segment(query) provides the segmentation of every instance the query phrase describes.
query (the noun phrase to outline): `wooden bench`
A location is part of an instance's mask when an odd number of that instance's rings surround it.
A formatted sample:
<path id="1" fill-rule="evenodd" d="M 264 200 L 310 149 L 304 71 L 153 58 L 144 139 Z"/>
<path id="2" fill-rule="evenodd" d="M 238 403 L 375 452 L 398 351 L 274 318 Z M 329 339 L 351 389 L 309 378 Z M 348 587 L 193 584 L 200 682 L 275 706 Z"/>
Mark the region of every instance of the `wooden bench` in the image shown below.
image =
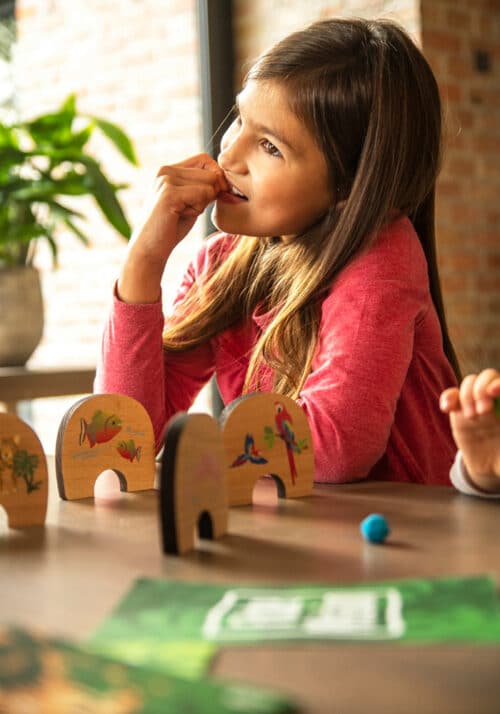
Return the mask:
<path id="1" fill-rule="evenodd" d="M 0 367 L 0 409 L 12 413 L 17 413 L 17 403 L 26 400 L 55 397 L 76 394 L 87 394 L 92 393 L 95 374 L 95 368 L 89 367 L 41 368 L 18 367 Z"/>

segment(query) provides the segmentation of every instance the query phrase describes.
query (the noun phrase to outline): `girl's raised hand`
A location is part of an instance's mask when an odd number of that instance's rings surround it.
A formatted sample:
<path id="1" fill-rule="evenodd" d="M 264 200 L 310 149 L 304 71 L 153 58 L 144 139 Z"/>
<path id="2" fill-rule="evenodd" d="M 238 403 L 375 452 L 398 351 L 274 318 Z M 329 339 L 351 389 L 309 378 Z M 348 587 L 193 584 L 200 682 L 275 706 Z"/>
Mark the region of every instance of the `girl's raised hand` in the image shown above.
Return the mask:
<path id="1" fill-rule="evenodd" d="M 500 372 L 494 369 L 486 369 L 478 375 L 470 374 L 464 378 L 459 388 L 450 388 L 441 393 L 440 404 L 442 411 L 449 414 L 453 435 L 458 446 L 462 452 L 464 462 L 468 472 L 475 483 L 487 490 L 496 490 L 500 488 L 500 418 L 495 412 L 494 398 L 500 397 Z"/>
<path id="2" fill-rule="evenodd" d="M 175 246 L 185 237 L 208 205 L 214 201 L 220 192 L 229 189 L 223 172 L 215 160 L 207 154 L 200 154 L 177 164 L 161 167 L 156 177 L 155 188 L 144 218 L 133 234 L 124 266 L 118 284 L 119 297 L 126 302 L 153 302 L 159 298 L 161 279 L 167 260 Z"/>

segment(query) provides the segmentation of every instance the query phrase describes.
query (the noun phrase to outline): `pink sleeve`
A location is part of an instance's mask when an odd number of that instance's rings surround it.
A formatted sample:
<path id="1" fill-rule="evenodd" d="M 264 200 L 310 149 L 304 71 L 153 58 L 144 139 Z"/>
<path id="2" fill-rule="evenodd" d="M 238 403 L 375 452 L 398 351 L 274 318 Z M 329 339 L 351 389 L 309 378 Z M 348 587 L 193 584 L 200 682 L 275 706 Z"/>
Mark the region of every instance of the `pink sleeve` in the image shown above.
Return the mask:
<path id="1" fill-rule="evenodd" d="M 101 353 L 96 372 L 94 391 L 100 393 L 117 393 L 129 395 L 141 402 L 148 412 L 152 421 L 157 442 L 161 439 L 161 434 L 165 421 L 165 410 L 164 377 L 162 345 L 163 316 L 161 303 L 132 305 L 120 301 L 115 295 L 110 313 L 104 328 L 101 346 Z"/>
<path id="2" fill-rule="evenodd" d="M 187 352 L 173 354 L 164 352 L 162 344 L 162 334 L 164 326 L 164 318 L 161 301 L 153 304 L 127 304 L 119 300 L 115 294 L 111 311 L 104 328 L 101 351 L 94 388 L 95 392 L 126 394 L 140 401 L 148 412 L 153 424 L 157 450 L 161 447 L 164 430 L 167 422 L 176 412 L 188 410 L 198 393 L 214 372 L 215 362 L 211 342 Z M 201 248 L 196 259 L 189 267 L 181 283 L 176 302 L 183 296 L 191 284 L 206 270 L 209 259 L 209 249 L 214 243 L 210 241 Z"/>
<path id="3" fill-rule="evenodd" d="M 417 282 L 421 276 L 425 287 L 426 277 L 421 274 L 414 281 L 402 267 L 410 267 L 408 246 L 402 256 L 376 249 L 366 253 L 345 269 L 323 304 L 318 348 L 313 364 L 313 371 L 306 381 L 298 401 L 307 413 L 313 436 L 315 452 L 315 481 L 337 483 L 364 479 L 386 450 L 400 393 L 412 358 L 415 321 L 426 310 L 427 294 L 425 288 Z"/>

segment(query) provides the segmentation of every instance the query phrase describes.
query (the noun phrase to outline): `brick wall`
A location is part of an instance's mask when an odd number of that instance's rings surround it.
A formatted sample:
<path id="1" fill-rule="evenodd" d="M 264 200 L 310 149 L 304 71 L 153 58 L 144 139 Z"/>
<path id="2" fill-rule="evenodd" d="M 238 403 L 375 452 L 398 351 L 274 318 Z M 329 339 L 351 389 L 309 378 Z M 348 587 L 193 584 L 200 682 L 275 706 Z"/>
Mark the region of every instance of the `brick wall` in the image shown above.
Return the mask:
<path id="1" fill-rule="evenodd" d="M 302 0 L 234 0 L 237 68 L 237 78 L 239 82 L 248 67 L 256 57 L 279 39 L 311 22 L 324 18 L 345 16 L 370 18 L 385 17 L 393 19 L 404 25 L 408 31 L 418 37 L 420 26 L 420 12 L 417 0 L 318 0 L 309 3 Z"/>
<path id="2" fill-rule="evenodd" d="M 447 128 L 446 154 L 438 192 L 438 230 L 440 265 L 450 327 L 464 371 L 473 371 L 489 366 L 500 366 L 500 63 L 500 2 L 496 0 L 422 0 L 422 47 L 437 76 L 444 100 Z"/>
<path id="3" fill-rule="evenodd" d="M 125 162 L 104 139 L 96 139 L 91 147 L 113 180 L 128 183 L 131 187 L 120 195 L 131 223 L 136 224 L 159 164 L 176 161 L 201 149 L 200 107 L 198 83 L 195 0 L 72 0 L 19 0 L 18 5 L 19 39 L 15 62 L 19 110 L 24 117 L 53 109 L 71 92 L 77 92 L 80 110 L 115 121 L 128 132 L 134 142 L 141 166 L 137 170 Z M 51 271 L 49 256 L 41 250 L 37 263 L 42 269 L 47 321 L 44 339 L 33 359 L 34 364 L 94 362 L 96 339 L 114 280 L 124 253 L 125 243 L 88 202 L 89 214 L 88 231 L 93 243 L 92 250 L 86 250 L 70 235 L 61 235 L 61 257 L 59 271 Z M 172 268 L 171 275 L 165 279 L 165 291 L 170 293 L 177 279 L 177 271 Z M 187 257 L 194 246 L 183 244 L 183 257 Z"/>
<path id="4" fill-rule="evenodd" d="M 117 123 L 132 137 L 140 162 L 139 169 L 130 166 L 102 139 L 96 139 L 91 148 L 113 180 L 128 183 L 131 187 L 122 193 L 122 201 L 132 226 L 137 221 L 159 165 L 180 160 L 201 150 L 200 100 L 198 72 L 195 0 L 32 0 L 17 0 L 18 39 L 15 57 L 15 79 L 18 108 L 23 118 L 54 109 L 71 92 L 77 92 L 79 109 Z M 112 287 L 124 255 L 125 243 L 88 202 L 87 232 L 92 238 L 92 248 L 87 250 L 70 235 L 61 235 L 60 268 L 53 272 L 48 253 L 41 249 L 36 260 L 42 274 L 46 314 L 45 336 L 30 363 L 41 366 L 95 363 L 102 320 L 108 308 Z M 24 412 L 35 424 L 47 448 L 52 452 L 58 421 L 76 397 L 33 402 L 31 414 Z M 201 239 L 201 225 L 178 248 L 167 270 L 163 285 L 166 299 L 170 299 L 178 281 L 180 272 Z"/>

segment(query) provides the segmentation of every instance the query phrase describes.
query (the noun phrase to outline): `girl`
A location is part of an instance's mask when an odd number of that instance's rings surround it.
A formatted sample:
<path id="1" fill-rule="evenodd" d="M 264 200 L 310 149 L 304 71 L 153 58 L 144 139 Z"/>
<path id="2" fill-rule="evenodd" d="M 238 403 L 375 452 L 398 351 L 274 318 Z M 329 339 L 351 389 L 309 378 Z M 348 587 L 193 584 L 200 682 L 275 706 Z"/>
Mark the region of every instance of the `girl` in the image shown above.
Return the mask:
<path id="1" fill-rule="evenodd" d="M 387 21 L 325 20 L 289 36 L 261 57 L 250 72 L 237 102 L 237 116 L 223 138 L 217 163 L 205 154 L 159 169 L 156 192 L 150 211 L 133 238 L 117 284 L 113 308 L 106 327 L 95 389 L 129 394 L 142 402 L 150 413 L 159 448 L 166 422 L 175 412 L 188 409 L 200 389 L 215 372 L 224 403 L 252 390 L 275 391 L 295 398 L 308 416 L 314 439 L 316 481 L 336 483 L 370 478 L 446 485 L 455 450 L 448 422 L 437 406 L 441 389 L 456 382 L 457 364 L 447 332 L 436 264 L 434 232 L 434 196 L 440 156 L 441 116 L 439 94 L 433 74 L 419 50 L 399 27 Z M 172 314 L 163 322 L 160 285 L 164 268 L 175 245 L 184 238 L 205 208 L 214 202 L 213 221 L 221 232 L 204 244 L 183 278 Z"/>

